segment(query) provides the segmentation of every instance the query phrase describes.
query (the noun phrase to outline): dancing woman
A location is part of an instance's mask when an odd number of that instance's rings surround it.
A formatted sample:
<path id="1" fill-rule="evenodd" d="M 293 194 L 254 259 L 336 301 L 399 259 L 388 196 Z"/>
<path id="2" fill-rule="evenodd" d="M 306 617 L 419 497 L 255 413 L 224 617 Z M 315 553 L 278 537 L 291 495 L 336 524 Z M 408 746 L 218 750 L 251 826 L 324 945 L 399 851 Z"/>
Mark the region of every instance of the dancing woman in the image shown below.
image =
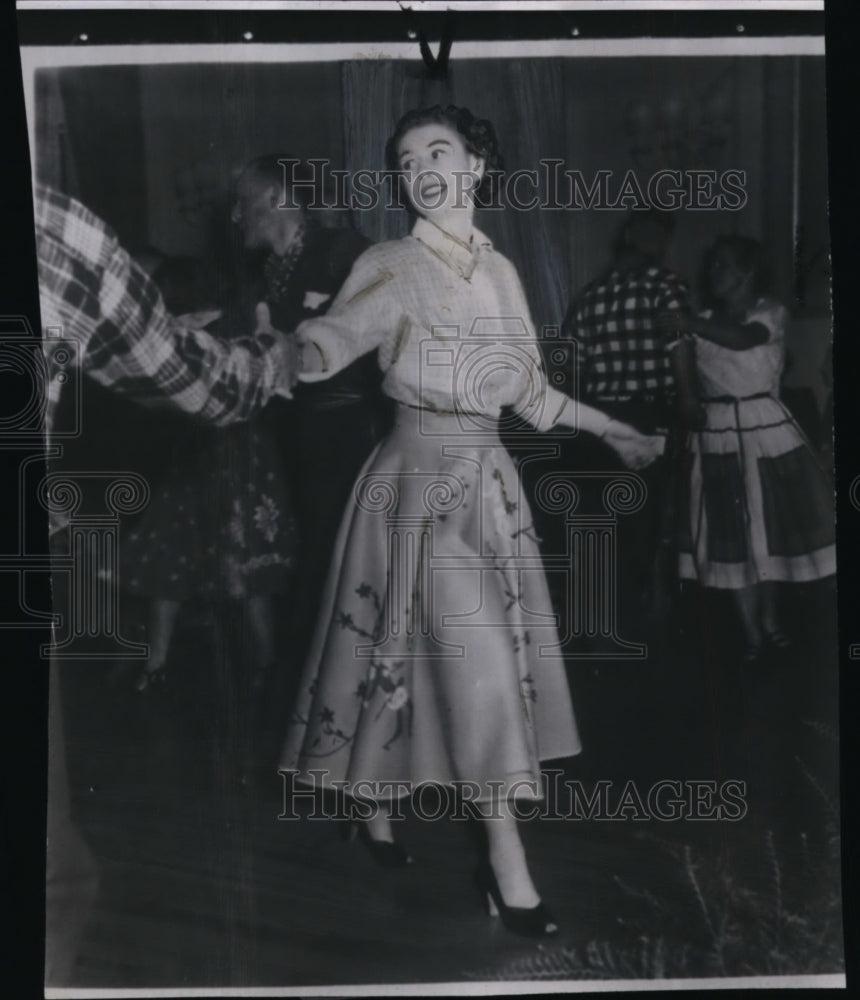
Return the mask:
<path id="1" fill-rule="evenodd" d="M 720 236 L 705 257 L 706 292 L 713 306 L 700 315 L 682 318 L 682 328 L 694 335 L 696 370 L 706 417 L 703 428 L 690 436 L 690 471 L 679 567 L 681 577 L 731 592 L 745 639 L 743 663 L 748 666 L 759 664 L 766 652 L 783 653 L 792 645 L 778 618 L 776 583 L 807 582 L 835 574 L 835 529 L 832 487 L 802 432 L 778 396 L 785 359 L 786 308 L 763 290 L 764 255 L 759 242 L 739 236 Z M 666 329 L 679 326 L 678 313 L 666 318 Z"/>
<path id="2" fill-rule="evenodd" d="M 303 382 L 328 378 L 362 354 L 377 348 L 385 393 L 397 403 L 393 430 L 366 462 L 340 530 L 316 632 L 282 758 L 299 781 L 340 787 L 370 810 L 361 834 L 378 861 L 395 866 L 412 860 L 392 836 L 390 800 L 424 782 L 468 787 L 486 834 L 487 851 L 475 877 L 492 913 L 498 911 L 508 929 L 537 938 L 555 933 L 558 927 L 531 879 L 512 806 L 514 798 L 540 798 L 540 761 L 579 753 L 580 745 L 543 568 L 514 463 L 498 437 L 499 417 L 507 407 L 541 431 L 574 426 L 604 438 L 632 468 L 644 466 L 659 454 L 664 439 L 645 436 L 549 387 L 517 271 L 473 225 L 474 196 L 499 159 L 493 126 L 459 107 L 437 107 L 408 113 L 399 121 L 386 149 L 390 167 L 403 171 L 403 188 L 417 220 L 410 236 L 371 247 L 359 259 L 327 315 L 298 326 Z M 400 562 L 402 533 L 390 535 L 392 520 L 412 528 L 415 559 Z"/>

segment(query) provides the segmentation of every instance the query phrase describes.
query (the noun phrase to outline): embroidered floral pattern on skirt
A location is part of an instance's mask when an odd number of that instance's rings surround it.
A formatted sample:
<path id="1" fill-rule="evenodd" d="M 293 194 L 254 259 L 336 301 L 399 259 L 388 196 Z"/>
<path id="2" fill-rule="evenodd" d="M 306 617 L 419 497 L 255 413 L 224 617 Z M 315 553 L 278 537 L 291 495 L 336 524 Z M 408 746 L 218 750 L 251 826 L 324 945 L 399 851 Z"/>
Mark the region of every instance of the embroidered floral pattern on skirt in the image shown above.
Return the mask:
<path id="1" fill-rule="evenodd" d="M 435 433 L 419 432 L 417 410 L 400 406 L 395 430 L 366 463 L 340 529 L 318 624 L 281 760 L 305 782 L 347 782 L 346 791 L 358 781 L 406 783 L 397 795 L 421 782 L 477 781 L 489 795 L 500 788 L 531 797 L 539 778 L 541 760 L 577 754 L 580 748 L 563 662 L 554 648 L 559 637 L 538 547 L 514 462 L 496 436 L 474 443 L 457 433 L 456 417 L 435 417 Z"/>

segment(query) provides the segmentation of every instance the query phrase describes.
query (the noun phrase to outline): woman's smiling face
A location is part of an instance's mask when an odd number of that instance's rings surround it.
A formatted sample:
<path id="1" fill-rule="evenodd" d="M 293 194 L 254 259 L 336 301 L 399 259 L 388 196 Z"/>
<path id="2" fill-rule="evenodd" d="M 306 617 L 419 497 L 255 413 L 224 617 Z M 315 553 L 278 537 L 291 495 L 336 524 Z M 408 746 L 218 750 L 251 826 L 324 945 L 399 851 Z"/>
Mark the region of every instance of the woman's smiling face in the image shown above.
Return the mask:
<path id="1" fill-rule="evenodd" d="M 457 131 L 444 124 L 429 123 L 411 129 L 403 135 L 398 145 L 398 165 L 404 173 L 403 183 L 411 204 L 420 215 L 439 222 L 451 213 L 471 209 L 473 194 L 479 183 L 484 169 L 483 159 L 467 150 L 462 138 Z"/>

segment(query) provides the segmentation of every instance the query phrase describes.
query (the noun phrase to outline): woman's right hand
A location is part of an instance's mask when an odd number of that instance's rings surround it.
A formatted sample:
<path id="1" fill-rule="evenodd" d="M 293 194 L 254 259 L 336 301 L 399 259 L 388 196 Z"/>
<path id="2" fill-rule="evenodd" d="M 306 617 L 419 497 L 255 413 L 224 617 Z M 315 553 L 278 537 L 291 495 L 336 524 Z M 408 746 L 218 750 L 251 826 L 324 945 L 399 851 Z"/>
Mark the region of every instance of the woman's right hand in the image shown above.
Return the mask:
<path id="1" fill-rule="evenodd" d="M 281 381 L 275 394 L 287 399 L 293 399 L 292 391 L 297 382 L 300 369 L 300 349 L 294 334 L 287 334 L 277 330 L 272 326 L 269 306 L 264 302 L 259 302 L 255 309 L 255 336 L 262 333 L 271 336 L 275 342 L 273 349 L 274 354 L 278 361 Z"/>
<path id="2" fill-rule="evenodd" d="M 666 439 L 664 435 L 644 435 L 630 425 L 611 419 L 602 436 L 606 443 L 615 450 L 626 466 L 631 469 L 645 468 L 662 455 L 665 447 Z"/>
<path id="3" fill-rule="evenodd" d="M 657 330 L 662 340 L 667 342 L 676 340 L 682 337 L 696 332 L 697 318 L 690 312 L 683 309 L 676 308 L 674 309 L 664 309 L 659 312 L 657 318 Z"/>

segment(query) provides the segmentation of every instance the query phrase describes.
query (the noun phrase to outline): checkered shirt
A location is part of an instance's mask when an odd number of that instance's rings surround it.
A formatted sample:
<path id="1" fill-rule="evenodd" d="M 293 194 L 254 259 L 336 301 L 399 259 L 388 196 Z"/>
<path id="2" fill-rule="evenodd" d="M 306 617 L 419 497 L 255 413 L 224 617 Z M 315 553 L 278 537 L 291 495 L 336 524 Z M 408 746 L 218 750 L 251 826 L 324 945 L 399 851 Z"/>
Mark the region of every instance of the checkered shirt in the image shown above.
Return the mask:
<path id="1" fill-rule="evenodd" d="M 653 267 L 627 272 L 613 270 L 604 278 L 589 285 L 572 305 L 565 322 L 566 334 L 577 342 L 579 389 L 585 399 L 604 401 L 624 401 L 651 395 L 672 394 L 675 384 L 667 345 L 657 326 L 657 317 L 662 310 L 689 309 L 687 287 L 668 269 Z"/>
<path id="2" fill-rule="evenodd" d="M 35 192 L 35 224 L 44 351 L 48 365 L 46 428 L 51 432 L 61 389 L 68 376 L 61 361 L 73 347 L 74 363 L 87 376 L 147 406 L 161 406 L 184 411 L 212 424 L 223 425 L 243 420 L 266 403 L 284 383 L 283 363 L 276 336 L 264 333 L 226 343 L 201 330 L 182 327 L 167 312 L 156 285 L 119 244 L 109 227 L 81 204 L 55 190 L 39 185 Z"/>

